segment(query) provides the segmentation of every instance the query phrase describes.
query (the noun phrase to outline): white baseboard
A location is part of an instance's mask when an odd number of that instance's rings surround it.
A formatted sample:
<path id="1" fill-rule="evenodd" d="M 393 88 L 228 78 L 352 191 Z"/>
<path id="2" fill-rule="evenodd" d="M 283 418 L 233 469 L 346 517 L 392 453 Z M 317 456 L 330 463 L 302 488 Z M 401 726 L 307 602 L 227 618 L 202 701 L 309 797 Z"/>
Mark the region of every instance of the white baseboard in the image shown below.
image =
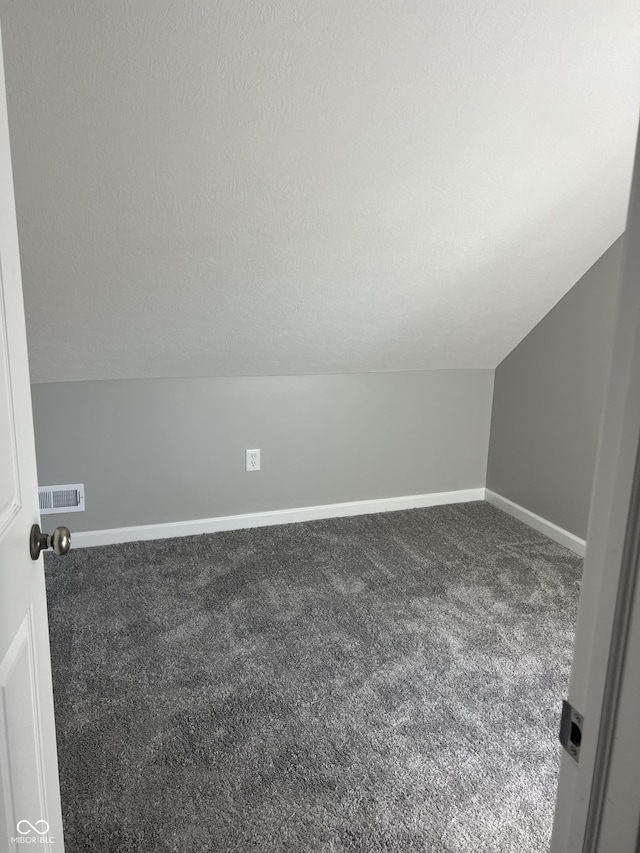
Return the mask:
<path id="1" fill-rule="evenodd" d="M 583 557 L 586 549 L 586 541 L 565 530 L 525 508 L 497 494 L 486 488 L 485 493 L 486 501 L 528 525 Z"/>
<path id="2" fill-rule="evenodd" d="M 159 524 L 125 527 L 74 533 L 72 539 L 73 548 L 79 548 L 169 538 L 240 529 L 350 516 L 484 500 L 580 555 L 584 556 L 586 544 L 584 540 L 517 504 L 487 489 L 478 488 L 464 490 L 339 503 L 308 507 L 296 508 Z"/>
<path id="3" fill-rule="evenodd" d="M 322 519 L 350 516 L 484 500 L 485 488 L 475 489 L 339 503 L 317 506 L 270 511 L 177 522 L 117 528 L 74 533 L 72 537 L 72 547 L 79 548 L 177 537 Z"/>

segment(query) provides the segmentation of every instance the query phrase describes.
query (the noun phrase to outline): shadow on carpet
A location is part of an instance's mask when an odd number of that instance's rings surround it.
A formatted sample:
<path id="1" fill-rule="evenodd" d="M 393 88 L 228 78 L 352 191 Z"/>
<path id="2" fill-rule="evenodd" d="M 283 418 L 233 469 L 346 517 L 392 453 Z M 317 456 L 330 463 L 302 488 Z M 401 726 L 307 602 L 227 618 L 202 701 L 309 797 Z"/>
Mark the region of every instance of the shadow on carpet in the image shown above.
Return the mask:
<path id="1" fill-rule="evenodd" d="M 567 689 L 582 561 L 576 555 L 483 502 L 73 551 L 65 560 L 46 561 L 54 684 L 66 851 L 229 851 L 269 853 L 315 851 L 521 853 L 548 851 L 559 762 L 557 737 L 560 703 Z"/>

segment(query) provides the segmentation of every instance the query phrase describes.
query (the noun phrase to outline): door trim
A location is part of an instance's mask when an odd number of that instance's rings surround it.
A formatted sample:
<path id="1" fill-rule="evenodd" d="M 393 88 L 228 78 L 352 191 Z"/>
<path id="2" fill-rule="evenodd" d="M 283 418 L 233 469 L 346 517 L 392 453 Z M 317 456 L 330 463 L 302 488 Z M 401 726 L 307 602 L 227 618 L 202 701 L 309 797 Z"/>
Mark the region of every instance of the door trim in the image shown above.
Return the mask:
<path id="1" fill-rule="evenodd" d="M 583 853 L 596 853 L 609 782 L 609 771 L 611 766 L 624 668 L 627 656 L 628 641 L 634 608 L 640 558 L 640 443 L 637 453 L 619 581 L 604 691 L 593 773 L 593 779 L 586 822 Z"/>

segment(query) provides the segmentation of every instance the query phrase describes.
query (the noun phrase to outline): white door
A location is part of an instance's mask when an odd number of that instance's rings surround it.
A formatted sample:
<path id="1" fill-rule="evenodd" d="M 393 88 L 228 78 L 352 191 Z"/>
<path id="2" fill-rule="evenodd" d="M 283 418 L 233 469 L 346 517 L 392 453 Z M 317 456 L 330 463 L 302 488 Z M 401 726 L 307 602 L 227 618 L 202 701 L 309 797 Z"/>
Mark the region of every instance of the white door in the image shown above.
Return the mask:
<path id="1" fill-rule="evenodd" d="M 0 851 L 24 850 L 23 844 L 37 844 L 38 850 L 64 851 L 58 776 L 43 559 L 31 560 L 28 538 L 32 524 L 39 522 L 35 456 L 17 230 L 9 143 L 3 62 L 0 46 Z"/>
<path id="2" fill-rule="evenodd" d="M 635 853 L 640 843 L 640 666 L 640 583 L 638 576 L 640 557 L 640 145 L 637 152 L 625 242 L 625 254 L 618 303 L 614 349 L 597 462 L 568 701 L 584 718 L 578 763 L 563 753 L 552 843 L 552 853 Z"/>

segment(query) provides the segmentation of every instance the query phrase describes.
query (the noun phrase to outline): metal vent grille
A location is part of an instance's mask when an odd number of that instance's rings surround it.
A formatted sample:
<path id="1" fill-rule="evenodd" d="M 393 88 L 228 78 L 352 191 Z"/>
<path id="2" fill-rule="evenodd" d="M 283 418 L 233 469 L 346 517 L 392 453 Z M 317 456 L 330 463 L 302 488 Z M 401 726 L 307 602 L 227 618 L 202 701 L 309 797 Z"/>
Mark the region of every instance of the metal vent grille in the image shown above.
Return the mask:
<path id="1" fill-rule="evenodd" d="M 85 507 L 84 500 L 84 484 L 64 484 L 66 485 L 47 486 L 39 487 L 39 504 L 41 514 L 62 513 L 84 511 Z"/>

